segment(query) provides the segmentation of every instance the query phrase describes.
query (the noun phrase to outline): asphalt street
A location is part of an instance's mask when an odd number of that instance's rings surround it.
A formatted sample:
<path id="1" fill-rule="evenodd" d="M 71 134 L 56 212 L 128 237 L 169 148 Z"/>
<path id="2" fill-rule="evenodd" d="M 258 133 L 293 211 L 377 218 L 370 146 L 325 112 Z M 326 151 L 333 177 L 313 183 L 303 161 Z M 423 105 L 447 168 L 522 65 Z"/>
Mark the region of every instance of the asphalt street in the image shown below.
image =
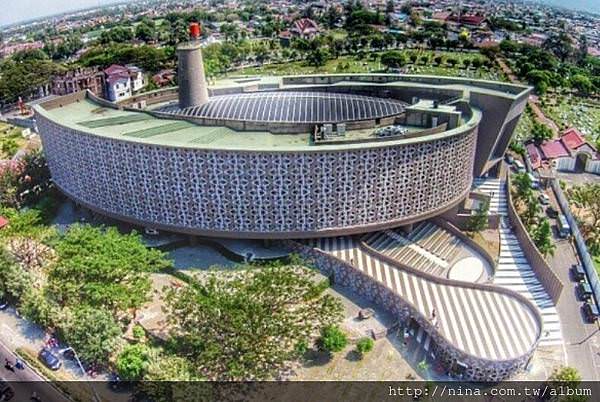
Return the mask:
<path id="1" fill-rule="evenodd" d="M 7 357 L 14 366 L 17 356 L 13 353 L 0 341 L 0 378 L 4 381 L 8 382 L 9 386 L 13 388 L 15 394 L 11 401 L 19 402 L 26 401 L 31 401 L 31 397 L 34 391 L 42 402 L 68 402 L 69 400 L 53 386 L 47 382 L 35 372 L 25 364 L 25 368 L 21 370 L 15 368 L 14 373 L 4 367 L 5 361 Z"/>

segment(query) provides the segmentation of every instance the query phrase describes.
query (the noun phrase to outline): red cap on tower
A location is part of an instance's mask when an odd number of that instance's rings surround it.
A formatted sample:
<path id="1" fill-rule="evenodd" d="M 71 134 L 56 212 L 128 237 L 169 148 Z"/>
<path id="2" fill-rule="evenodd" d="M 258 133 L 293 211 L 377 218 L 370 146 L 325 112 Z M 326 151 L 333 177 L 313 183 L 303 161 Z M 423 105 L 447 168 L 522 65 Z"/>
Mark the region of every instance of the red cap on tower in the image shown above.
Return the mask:
<path id="1" fill-rule="evenodd" d="M 199 23 L 195 22 L 191 22 L 189 28 L 190 37 L 193 39 L 197 39 L 200 37 L 201 29 Z"/>

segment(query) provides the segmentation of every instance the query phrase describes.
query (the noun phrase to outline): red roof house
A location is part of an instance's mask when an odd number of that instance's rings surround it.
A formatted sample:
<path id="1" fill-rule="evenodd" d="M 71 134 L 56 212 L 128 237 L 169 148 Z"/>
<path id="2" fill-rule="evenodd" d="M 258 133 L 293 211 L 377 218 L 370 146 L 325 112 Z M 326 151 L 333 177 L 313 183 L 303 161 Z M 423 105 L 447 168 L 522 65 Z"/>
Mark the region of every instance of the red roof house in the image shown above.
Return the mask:
<path id="1" fill-rule="evenodd" d="M 575 128 L 571 128 L 564 131 L 561 139 L 565 145 L 567 147 L 571 150 L 575 150 L 581 146 L 586 143 L 585 139 L 581 133 Z"/>
<path id="2" fill-rule="evenodd" d="M 8 219 L 3 216 L 0 216 L 0 229 L 2 229 L 8 225 L 9 223 Z"/>
<path id="3" fill-rule="evenodd" d="M 318 34 L 319 30 L 318 25 L 312 20 L 308 18 L 301 18 L 303 19 L 296 20 L 290 30 L 291 32 L 296 34 L 304 38 L 311 38 Z"/>
<path id="4" fill-rule="evenodd" d="M 541 156 L 537 148 L 534 143 L 529 143 L 526 147 L 533 170 L 534 169 L 538 169 L 541 165 Z"/>
<path id="5" fill-rule="evenodd" d="M 560 139 L 554 139 L 556 140 L 547 141 L 540 145 L 540 148 L 546 160 L 547 159 L 551 159 L 561 157 L 567 157 L 571 156 L 569 151 L 564 145 Z"/>

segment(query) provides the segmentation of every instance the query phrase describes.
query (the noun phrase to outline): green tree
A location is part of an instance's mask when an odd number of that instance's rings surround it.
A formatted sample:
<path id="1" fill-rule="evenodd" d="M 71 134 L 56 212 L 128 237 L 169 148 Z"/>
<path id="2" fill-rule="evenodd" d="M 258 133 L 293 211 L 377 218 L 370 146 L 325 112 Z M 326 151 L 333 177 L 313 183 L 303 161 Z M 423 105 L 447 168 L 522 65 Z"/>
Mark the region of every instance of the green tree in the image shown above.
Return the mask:
<path id="1" fill-rule="evenodd" d="M 538 218 L 542 211 L 540 204 L 538 200 L 532 191 L 531 194 L 528 198 L 524 200 L 525 209 L 522 211 L 521 216 L 524 224 L 528 229 L 532 227 L 537 223 Z"/>
<path id="2" fill-rule="evenodd" d="M 45 294 L 44 289 L 37 289 L 30 286 L 28 290 L 22 295 L 19 308 L 20 313 L 29 320 L 45 328 L 55 328 L 61 325 L 62 321 L 62 313 L 59 306 L 52 302 Z"/>
<path id="3" fill-rule="evenodd" d="M 538 144 L 542 143 L 544 141 L 551 139 L 553 136 L 553 132 L 549 127 L 544 124 L 540 123 L 536 121 L 532 121 L 532 127 L 531 136 L 534 141 Z"/>
<path id="4" fill-rule="evenodd" d="M 475 232 L 479 232 L 488 228 L 488 221 L 489 201 L 485 201 L 480 203 L 475 213 L 470 215 L 466 225 L 468 231 Z"/>
<path id="5" fill-rule="evenodd" d="M 173 329 L 171 334 L 178 355 L 186 357 L 197 370 L 196 375 L 216 380 L 253 379 L 271 378 L 288 361 L 297 357 L 296 345 L 323 327 L 339 321 L 341 317 L 342 307 L 338 301 L 323 291 L 327 288 L 314 281 L 312 272 L 303 267 L 295 266 L 270 266 L 259 269 L 244 269 L 229 277 L 213 275 L 178 290 L 172 288 L 166 296 L 167 314 Z"/>
<path id="6" fill-rule="evenodd" d="M 406 59 L 402 53 L 398 51 L 387 51 L 381 55 L 381 59 L 380 60 L 382 65 L 388 69 L 393 68 L 397 68 L 401 67 L 406 63 Z"/>
<path id="7" fill-rule="evenodd" d="M 569 189 L 567 193 L 570 202 L 577 207 L 575 212 L 579 222 L 579 227 L 586 241 L 589 251 L 594 255 L 600 255 L 600 184 L 596 183 L 590 183 L 583 185 L 575 186 Z"/>
<path id="8" fill-rule="evenodd" d="M 532 182 L 530 176 L 526 173 L 519 173 L 514 176 L 513 183 L 516 190 L 515 194 L 517 199 L 523 202 L 533 197 L 532 187 Z"/>
<path id="9" fill-rule="evenodd" d="M 119 233 L 116 228 L 98 228 L 87 225 L 74 225 L 56 243 L 54 247 L 59 257 L 59 262 L 50 269 L 48 277 L 48 287 L 60 305 L 78 305 L 82 304 L 105 308 L 115 313 L 125 313 L 127 309 L 138 308 L 147 300 L 150 287 L 149 273 L 171 266 L 170 261 L 166 260 L 162 252 L 146 248 L 136 233 L 124 235 Z"/>
<path id="10" fill-rule="evenodd" d="M 568 388 L 574 389 L 578 387 L 582 379 L 580 374 L 577 369 L 568 366 L 564 366 L 559 368 L 554 369 L 548 380 L 551 386 L 555 387 L 562 386 Z"/>
<path id="11" fill-rule="evenodd" d="M 452 57 L 448 57 L 447 61 L 446 61 L 453 69 L 458 62 L 458 60 L 456 58 Z"/>
<path id="12" fill-rule="evenodd" d="M 479 69 L 483 64 L 483 60 L 480 58 L 476 58 L 472 60 L 472 64 L 475 69 Z"/>
<path id="13" fill-rule="evenodd" d="M 122 333 L 113 316 L 109 311 L 92 307 L 85 306 L 78 307 L 62 326 L 60 330 L 62 336 L 77 353 L 82 360 L 88 363 L 95 363 L 105 367 L 108 362 L 108 359 L 118 343 Z"/>
<path id="14" fill-rule="evenodd" d="M 570 80 L 572 87 L 576 89 L 581 95 L 586 96 L 590 95 L 594 90 L 594 86 L 590 78 L 585 75 L 581 74 L 575 74 Z"/>
<path id="15" fill-rule="evenodd" d="M 339 352 L 343 350 L 346 346 L 348 342 L 346 336 L 340 328 L 334 325 L 330 325 L 322 329 L 320 339 L 319 337 L 318 344 L 320 349 L 329 352 Z"/>
<path id="16" fill-rule="evenodd" d="M 103 44 L 107 44 L 112 42 L 117 43 L 125 43 L 132 40 L 134 36 L 132 31 L 130 28 L 119 26 L 112 29 L 103 31 L 100 36 L 99 41 Z"/>
<path id="17" fill-rule="evenodd" d="M 463 64 L 465 69 L 469 69 L 469 68 L 471 64 L 471 60 L 467 58 L 466 57 L 463 61 Z"/>
<path id="18" fill-rule="evenodd" d="M 415 53 L 411 53 L 409 56 L 409 58 L 412 64 L 415 64 L 418 59 L 418 55 Z"/>
<path id="19" fill-rule="evenodd" d="M 328 59 L 328 53 L 325 49 L 318 48 L 309 52 L 306 59 L 308 64 L 309 65 L 317 67 L 320 67 L 325 65 Z"/>
<path id="20" fill-rule="evenodd" d="M 239 30 L 237 26 L 233 24 L 227 23 L 222 25 L 221 24 L 220 31 L 223 35 L 224 36 L 226 41 L 236 41 L 239 37 Z"/>
<path id="21" fill-rule="evenodd" d="M 28 272 L 20 268 L 12 256 L 2 247 L 0 247 L 0 298 L 6 298 L 15 303 L 19 302 L 24 294 L 30 289 L 32 278 Z"/>
<path id="22" fill-rule="evenodd" d="M 533 241 L 541 254 L 545 256 L 550 255 L 554 255 L 555 245 L 552 239 L 552 232 L 550 224 L 547 218 L 545 218 L 540 221 L 537 226 L 533 232 Z"/>
<path id="23" fill-rule="evenodd" d="M 356 350 L 361 357 L 363 356 L 372 350 L 374 346 L 374 342 L 372 338 L 368 337 L 364 337 L 360 339 L 359 339 L 356 346 Z"/>
<path id="24" fill-rule="evenodd" d="M 141 22 L 136 26 L 135 31 L 135 37 L 140 40 L 147 42 L 154 40 L 156 35 L 155 30 L 153 26 L 151 26 L 145 22 Z"/>
<path id="25" fill-rule="evenodd" d="M 149 352 L 147 347 L 141 344 L 135 344 L 133 345 L 127 345 L 119 355 L 116 361 L 116 366 L 117 372 L 122 379 L 126 381 L 137 381 L 142 379 L 146 372 L 149 361 Z"/>
<path id="26" fill-rule="evenodd" d="M 563 62 L 572 56 L 574 51 L 571 37 L 565 32 L 563 31 L 559 33 L 551 33 L 542 45 L 543 49 L 551 52 Z"/>

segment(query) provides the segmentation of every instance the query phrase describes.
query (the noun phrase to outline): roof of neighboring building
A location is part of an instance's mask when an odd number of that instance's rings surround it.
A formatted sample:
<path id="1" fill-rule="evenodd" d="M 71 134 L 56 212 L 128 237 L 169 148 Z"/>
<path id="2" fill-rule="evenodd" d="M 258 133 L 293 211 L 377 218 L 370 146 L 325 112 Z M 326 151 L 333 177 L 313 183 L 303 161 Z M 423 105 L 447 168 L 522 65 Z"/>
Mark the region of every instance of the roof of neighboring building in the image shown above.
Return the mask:
<path id="1" fill-rule="evenodd" d="M 483 23 L 483 22 L 486 18 L 485 16 L 479 15 L 462 15 L 460 18 L 460 23 L 464 24 L 477 26 Z M 456 22 L 459 22 L 459 19 L 456 15 L 452 15 L 447 18 L 448 21 Z"/>
<path id="2" fill-rule="evenodd" d="M 124 81 L 126 81 L 130 79 L 130 75 L 126 72 L 117 72 L 109 75 L 106 79 L 106 81 L 110 84 L 117 82 Z"/>
<path id="3" fill-rule="evenodd" d="M 586 142 L 577 149 L 577 152 L 584 152 L 590 154 L 593 160 L 597 160 L 600 159 L 600 155 L 593 146 Z"/>
<path id="4" fill-rule="evenodd" d="M 120 65 L 114 64 L 113 64 L 104 70 L 104 71 L 107 75 L 111 75 L 120 73 L 124 72 L 127 73 L 128 71 L 129 70 L 125 67 Z"/>
<path id="5" fill-rule="evenodd" d="M 294 25 L 292 29 L 298 32 L 303 34 L 310 33 L 314 33 L 318 31 L 318 25 L 312 20 L 308 18 L 303 18 L 294 22 Z"/>
<path id="6" fill-rule="evenodd" d="M 571 128 L 564 131 L 561 137 L 561 139 L 567 148 L 572 149 L 570 150 L 575 150 L 585 143 L 585 139 L 581 133 L 575 128 Z"/>
<path id="7" fill-rule="evenodd" d="M 538 169 L 541 165 L 541 156 L 535 144 L 531 143 L 526 146 L 526 147 L 533 170 L 534 169 Z"/>
<path id="8" fill-rule="evenodd" d="M 546 159 L 556 158 L 566 156 L 570 156 L 570 152 L 565 146 L 560 139 L 554 139 L 556 140 L 547 141 L 540 145 L 540 148 Z"/>

